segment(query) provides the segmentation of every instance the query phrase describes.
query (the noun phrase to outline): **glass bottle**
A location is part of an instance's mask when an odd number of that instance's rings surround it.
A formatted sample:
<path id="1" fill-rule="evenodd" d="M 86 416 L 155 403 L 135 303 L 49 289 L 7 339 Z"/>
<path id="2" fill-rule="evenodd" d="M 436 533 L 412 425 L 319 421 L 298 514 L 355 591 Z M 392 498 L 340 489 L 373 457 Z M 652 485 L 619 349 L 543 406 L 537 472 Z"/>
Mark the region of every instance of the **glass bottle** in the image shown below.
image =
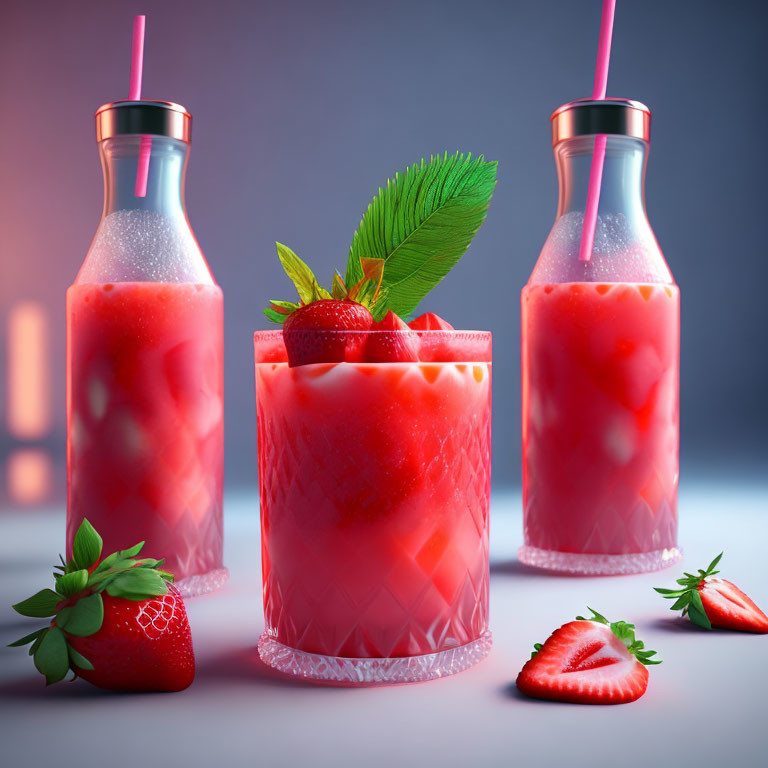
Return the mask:
<path id="1" fill-rule="evenodd" d="M 184 186 L 192 117 L 181 105 L 157 101 L 118 101 L 102 106 L 96 113 L 97 137 L 104 176 L 104 209 L 96 235 L 73 285 L 67 291 L 67 344 L 68 478 L 67 545 L 69 552 L 80 521 L 86 516 L 103 537 L 105 554 L 146 541 L 142 556 L 164 559 L 183 595 L 199 594 L 220 587 L 229 575 L 222 562 L 223 406 L 223 297 L 192 232 L 185 209 Z M 151 141 L 146 196 L 135 194 L 141 141 Z"/>
<path id="2" fill-rule="evenodd" d="M 645 209 L 644 180 L 650 137 L 650 112 L 643 104 L 622 99 L 581 100 L 564 105 L 552 115 L 553 141 L 560 189 L 556 220 L 521 298 L 524 543 L 519 558 L 529 565 L 575 573 L 628 573 L 655 570 L 672 564 L 682 557 L 677 545 L 677 505 L 679 414 L 679 292 L 651 228 Z M 608 135 L 592 259 L 579 261 L 579 250 L 595 135 Z"/>

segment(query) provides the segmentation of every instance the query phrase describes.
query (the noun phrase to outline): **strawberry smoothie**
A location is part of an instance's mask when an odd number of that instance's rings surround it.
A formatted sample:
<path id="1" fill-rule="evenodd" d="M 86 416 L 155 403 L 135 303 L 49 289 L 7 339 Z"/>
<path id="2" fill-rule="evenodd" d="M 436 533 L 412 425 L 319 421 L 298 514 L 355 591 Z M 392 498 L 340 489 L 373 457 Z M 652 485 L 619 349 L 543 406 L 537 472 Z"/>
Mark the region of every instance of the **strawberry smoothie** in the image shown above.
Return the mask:
<path id="1" fill-rule="evenodd" d="M 399 681 L 427 679 L 464 668 L 483 657 L 488 651 L 488 518 L 490 479 L 491 389 L 490 334 L 465 332 L 394 332 L 432 359 L 444 360 L 451 347 L 461 362 L 355 362 L 321 363 L 289 367 L 280 331 L 255 334 L 259 473 L 261 501 L 263 582 L 266 631 L 260 645 L 264 660 L 308 675 L 338 679 Z M 333 663 L 350 674 L 327 674 L 328 657 L 345 657 Z"/>
<path id="2" fill-rule="evenodd" d="M 223 389 L 222 384 L 222 293 L 217 285 L 178 283 L 129 282 L 73 285 L 67 292 L 68 464 L 69 469 L 67 541 L 68 551 L 82 519 L 86 516 L 103 536 L 105 552 L 125 548 L 144 538 L 144 556 L 166 559 L 164 567 L 174 574 L 183 591 L 205 591 L 196 582 L 222 570 Z"/>
<path id="3" fill-rule="evenodd" d="M 521 554 L 526 561 L 539 565 L 561 553 L 596 555 L 638 555 L 638 561 L 657 559 L 655 567 L 676 556 L 678 463 L 679 288 L 673 284 L 591 283 L 564 283 L 527 285 L 522 294 L 523 488 L 525 546 Z"/>

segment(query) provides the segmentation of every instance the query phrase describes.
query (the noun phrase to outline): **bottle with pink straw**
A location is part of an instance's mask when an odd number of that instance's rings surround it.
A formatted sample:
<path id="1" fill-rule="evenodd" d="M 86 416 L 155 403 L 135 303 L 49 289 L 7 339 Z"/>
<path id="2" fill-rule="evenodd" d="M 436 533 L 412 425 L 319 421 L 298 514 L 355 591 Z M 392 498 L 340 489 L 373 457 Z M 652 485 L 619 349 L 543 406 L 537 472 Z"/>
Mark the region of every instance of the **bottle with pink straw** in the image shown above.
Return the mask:
<path id="1" fill-rule="evenodd" d="M 522 295 L 522 376 L 524 544 L 519 553 L 521 561 L 533 566 L 579 574 L 621 574 L 656 570 L 675 563 L 682 556 L 677 544 L 677 506 L 679 418 L 679 292 L 647 219 L 644 196 L 644 176 L 650 140 L 650 110 L 638 101 L 605 97 L 616 0 L 604 0 L 593 97 L 563 104 L 552 116 L 553 144 L 560 186 L 556 220 Z"/>
<path id="2" fill-rule="evenodd" d="M 190 227 L 184 204 L 184 182 L 193 119 L 184 107 L 168 101 L 141 100 L 144 16 L 135 18 L 129 99 L 105 104 L 96 111 L 96 133 L 104 174 L 104 206 L 97 232 L 75 282 L 67 291 L 68 494 L 67 549 L 85 516 L 103 536 L 105 551 L 113 551 L 144 539 L 146 557 L 166 558 L 164 567 L 173 573 L 183 594 L 193 595 L 219 588 L 228 578 L 222 560 L 223 404 L 223 298 Z"/>

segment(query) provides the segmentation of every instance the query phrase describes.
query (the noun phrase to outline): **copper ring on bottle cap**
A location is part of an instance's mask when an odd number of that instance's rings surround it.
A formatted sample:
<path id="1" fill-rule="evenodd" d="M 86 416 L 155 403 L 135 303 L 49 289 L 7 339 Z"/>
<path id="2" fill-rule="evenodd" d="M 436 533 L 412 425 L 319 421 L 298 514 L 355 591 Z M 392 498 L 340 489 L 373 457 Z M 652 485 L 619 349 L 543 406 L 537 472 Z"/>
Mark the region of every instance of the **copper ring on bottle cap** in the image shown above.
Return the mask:
<path id="1" fill-rule="evenodd" d="M 118 100 L 102 106 L 95 112 L 97 140 L 99 142 L 117 135 L 138 134 L 164 136 L 190 143 L 192 116 L 183 106 L 172 102 L 149 100 L 132 101 L 128 100 Z"/>
<path id="2" fill-rule="evenodd" d="M 643 103 L 626 99 L 613 98 L 603 100 L 581 99 L 570 102 L 558 108 L 551 116 L 553 135 L 553 146 L 564 140 L 580 136 L 603 134 L 620 135 L 650 141 L 651 112 Z"/>

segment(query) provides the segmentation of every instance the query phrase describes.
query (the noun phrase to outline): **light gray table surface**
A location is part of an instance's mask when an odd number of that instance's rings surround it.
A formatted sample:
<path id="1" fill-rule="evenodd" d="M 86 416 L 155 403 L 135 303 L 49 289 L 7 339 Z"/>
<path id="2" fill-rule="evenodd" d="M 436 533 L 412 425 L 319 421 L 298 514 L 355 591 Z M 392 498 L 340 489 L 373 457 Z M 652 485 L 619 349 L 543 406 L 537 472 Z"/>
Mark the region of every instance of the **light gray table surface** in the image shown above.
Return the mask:
<path id="1" fill-rule="evenodd" d="M 681 567 L 654 574 L 608 578 L 567 578 L 531 570 L 517 563 L 516 550 L 521 541 L 520 499 L 517 493 L 495 494 L 492 501 L 491 613 L 494 647 L 486 661 L 457 676 L 415 685 L 355 689 L 327 687 L 282 677 L 260 663 L 254 645 L 262 629 L 257 496 L 231 493 L 226 499 L 226 558 L 233 578 L 221 592 L 187 601 L 199 670 L 192 686 L 182 693 L 118 695 L 102 692 L 81 681 L 46 688 L 23 649 L 0 649 L 0 762 L 5 768 L 91 766 L 214 766 L 221 768 L 241 766 L 537 766 L 752 766 L 767 764 L 768 636 L 702 631 L 675 617 L 650 587 L 671 584 Z M 586 608 L 587 603 L 612 618 L 635 620 L 639 637 L 659 652 L 665 663 L 651 669 L 648 693 L 638 701 L 624 706 L 592 707 L 527 700 L 517 694 L 513 681 L 534 643 Z M 765 551 L 768 538 L 768 485 L 704 483 L 681 486 L 681 542 L 686 550 L 685 569 L 702 567 L 723 548 L 723 576 L 742 586 L 759 605 L 768 606 Z M 0 510 L 0 641 L 4 646 L 35 624 L 14 614 L 10 604 L 49 584 L 50 566 L 63 538 L 63 510 L 59 509 Z"/>

